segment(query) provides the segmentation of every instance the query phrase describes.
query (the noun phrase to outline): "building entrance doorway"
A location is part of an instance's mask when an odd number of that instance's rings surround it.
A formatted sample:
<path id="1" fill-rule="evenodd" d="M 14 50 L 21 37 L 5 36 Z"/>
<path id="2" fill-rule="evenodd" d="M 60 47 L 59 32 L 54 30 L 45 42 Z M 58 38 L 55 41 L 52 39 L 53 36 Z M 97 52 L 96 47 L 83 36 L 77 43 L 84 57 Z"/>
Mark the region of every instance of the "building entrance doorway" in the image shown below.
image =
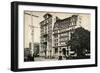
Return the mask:
<path id="1" fill-rule="evenodd" d="M 64 48 L 62 49 L 62 53 L 64 57 L 65 59 L 66 57 L 66 48 Z"/>

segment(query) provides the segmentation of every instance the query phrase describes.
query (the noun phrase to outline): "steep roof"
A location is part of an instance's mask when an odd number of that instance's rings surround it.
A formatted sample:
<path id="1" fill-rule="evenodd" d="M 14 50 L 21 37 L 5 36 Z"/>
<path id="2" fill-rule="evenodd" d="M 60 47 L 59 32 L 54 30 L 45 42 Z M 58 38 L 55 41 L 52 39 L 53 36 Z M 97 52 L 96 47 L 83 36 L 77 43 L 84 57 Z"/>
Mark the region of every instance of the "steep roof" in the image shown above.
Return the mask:
<path id="1" fill-rule="evenodd" d="M 61 20 L 61 19 L 55 22 L 54 25 L 54 30 L 60 29 L 64 29 L 69 27 L 70 22 L 70 18 L 71 17 L 67 18 Z"/>
<path id="2" fill-rule="evenodd" d="M 53 30 L 64 29 L 68 28 L 70 24 L 71 20 L 71 18 L 76 16 L 78 15 L 71 15 L 73 16 L 63 19 L 61 19 L 57 20 L 54 24 L 54 26 Z"/>

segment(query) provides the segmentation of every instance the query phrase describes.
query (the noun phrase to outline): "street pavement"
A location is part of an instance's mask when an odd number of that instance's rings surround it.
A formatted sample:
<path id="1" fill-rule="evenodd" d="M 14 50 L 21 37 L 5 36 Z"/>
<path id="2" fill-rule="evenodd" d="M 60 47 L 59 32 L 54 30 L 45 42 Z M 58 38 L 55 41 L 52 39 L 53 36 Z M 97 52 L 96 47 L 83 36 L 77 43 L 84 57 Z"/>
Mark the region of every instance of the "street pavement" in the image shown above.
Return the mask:
<path id="1" fill-rule="evenodd" d="M 35 57 L 34 60 L 37 61 L 48 61 L 55 60 L 59 60 L 57 59 L 51 59 L 43 57 Z"/>

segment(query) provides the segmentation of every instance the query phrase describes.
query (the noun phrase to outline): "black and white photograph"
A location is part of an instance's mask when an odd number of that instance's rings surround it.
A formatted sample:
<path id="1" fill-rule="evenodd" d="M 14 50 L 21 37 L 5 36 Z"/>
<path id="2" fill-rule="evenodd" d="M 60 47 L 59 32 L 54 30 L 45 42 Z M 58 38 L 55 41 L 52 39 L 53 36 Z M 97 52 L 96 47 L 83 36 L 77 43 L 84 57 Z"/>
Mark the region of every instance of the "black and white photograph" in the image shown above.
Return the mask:
<path id="1" fill-rule="evenodd" d="M 24 60 L 25 62 L 34 61 L 32 62 L 38 61 L 42 61 L 59 60 L 65 60 L 82 59 L 90 59 L 91 55 L 90 48 L 90 36 L 91 30 L 90 31 L 91 22 L 90 24 L 91 15 L 89 14 L 83 13 L 68 13 L 54 12 L 50 12 L 28 11 L 24 11 Z"/>

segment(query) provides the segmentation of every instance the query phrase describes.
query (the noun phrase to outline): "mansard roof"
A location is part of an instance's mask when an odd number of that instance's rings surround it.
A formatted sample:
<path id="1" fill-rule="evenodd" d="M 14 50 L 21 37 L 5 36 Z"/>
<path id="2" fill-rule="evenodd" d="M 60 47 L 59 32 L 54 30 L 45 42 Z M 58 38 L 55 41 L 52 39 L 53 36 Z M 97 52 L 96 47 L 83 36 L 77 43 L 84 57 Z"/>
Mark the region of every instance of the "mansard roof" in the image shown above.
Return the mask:
<path id="1" fill-rule="evenodd" d="M 78 15 L 72 15 L 72 16 L 64 19 L 60 19 L 58 20 L 54 23 L 54 27 L 53 30 L 64 29 L 68 28 L 71 22 L 72 17 L 76 17 Z"/>

